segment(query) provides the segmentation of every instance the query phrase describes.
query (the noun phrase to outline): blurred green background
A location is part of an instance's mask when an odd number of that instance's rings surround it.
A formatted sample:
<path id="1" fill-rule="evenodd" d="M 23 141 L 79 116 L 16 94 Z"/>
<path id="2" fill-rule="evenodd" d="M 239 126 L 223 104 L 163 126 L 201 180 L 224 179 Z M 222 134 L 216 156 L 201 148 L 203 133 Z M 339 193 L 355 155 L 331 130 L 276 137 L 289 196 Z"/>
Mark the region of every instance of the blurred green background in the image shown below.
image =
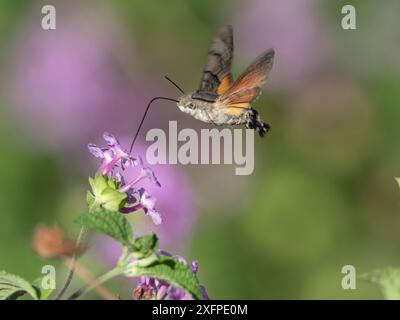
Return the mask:
<path id="1" fill-rule="evenodd" d="M 399 190 L 393 177 L 400 174 L 400 43 L 398 39 L 400 2 L 395 0 L 382 3 L 374 0 L 352 1 L 275 0 L 231 1 L 191 0 L 179 1 L 24 1 L 0 0 L 0 268 L 32 280 L 40 275 L 41 265 L 57 261 L 44 261 L 34 255 L 30 245 L 33 228 L 40 223 L 59 225 L 73 238 L 79 230 L 72 220 L 85 209 L 86 178 L 95 172 L 95 164 L 86 150 L 87 142 L 99 143 L 102 132 L 107 130 L 127 139 L 133 135 L 148 100 L 157 95 L 176 97 L 178 92 L 162 79 L 166 73 L 187 90 L 196 90 L 210 42 L 216 28 L 225 23 L 233 24 L 235 41 L 234 77 L 265 48 L 274 47 L 276 52 L 275 64 L 266 89 L 254 106 L 273 128 L 265 139 L 256 137 L 254 173 L 250 176 L 235 176 L 231 166 L 173 166 L 169 179 L 177 183 L 174 190 L 162 190 L 172 199 L 161 213 L 171 221 L 183 201 L 188 202 L 177 219 L 188 224 L 170 223 L 164 232 L 166 241 L 163 248 L 200 262 L 199 277 L 213 299 L 368 299 L 381 297 L 379 291 L 369 284 L 357 282 L 357 290 L 343 290 L 341 268 L 348 264 L 354 265 L 359 274 L 381 267 L 400 265 L 400 239 Z M 160 103 L 150 111 L 141 135 L 143 145 L 146 130 L 155 127 L 167 128 L 169 120 L 178 120 L 180 127 L 204 128 L 209 126 L 182 114 L 172 104 Z M 101 251 L 110 249 L 97 245 L 96 238 L 92 238 L 93 249 L 84 261 L 95 273 L 106 268 Z M 41 30 L 41 7 L 51 2 L 57 9 L 57 30 Z M 341 6 L 352 3 L 357 11 L 357 30 L 343 30 L 341 26 Z M 130 297 L 132 284 L 126 280 L 113 286 L 126 297 Z M 182 196 L 182 190 L 190 188 L 192 197 Z"/>

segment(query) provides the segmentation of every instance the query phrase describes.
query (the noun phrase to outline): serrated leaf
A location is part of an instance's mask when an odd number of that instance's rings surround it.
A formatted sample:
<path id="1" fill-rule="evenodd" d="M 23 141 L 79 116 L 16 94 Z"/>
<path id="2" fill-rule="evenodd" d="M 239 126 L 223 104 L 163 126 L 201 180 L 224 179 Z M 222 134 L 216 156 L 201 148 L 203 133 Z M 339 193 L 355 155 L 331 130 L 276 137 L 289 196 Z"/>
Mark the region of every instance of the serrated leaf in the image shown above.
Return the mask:
<path id="1" fill-rule="evenodd" d="M 388 268 L 376 270 L 366 274 L 360 276 L 359 279 L 371 282 L 372 283 L 377 284 L 380 288 L 382 292 L 385 299 L 390 300 L 400 300 L 400 268 L 394 268 L 388 267 Z"/>
<path id="2" fill-rule="evenodd" d="M 39 298 L 37 290 L 27 281 L 20 277 L 6 272 L 4 271 L 0 271 L 0 300 L 14 300 L 23 295 L 27 293 L 32 296 L 33 299 L 38 300 Z"/>
<path id="3" fill-rule="evenodd" d="M 187 292 L 195 299 L 202 299 L 202 291 L 198 279 L 192 270 L 186 265 L 175 258 L 167 257 L 160 257 L 158 260 L 145 267 L 141 267 L 137 265 L 131 265 L 129 271 L 125 273 L 129 276 L 144 276 L 166 281 L 170 284 Z"/>
<path id="4" fill-rule="evenodd" d="M 115 239 L 119 242 L 124 246 L 130 246 L 132 239 L 132 230 L 130 225 L 126 218 L 121 214 L 117 212 L 105 211 L 101 211 L 80 215 L 77 220 L 77 223 L 106 234 Z"/>

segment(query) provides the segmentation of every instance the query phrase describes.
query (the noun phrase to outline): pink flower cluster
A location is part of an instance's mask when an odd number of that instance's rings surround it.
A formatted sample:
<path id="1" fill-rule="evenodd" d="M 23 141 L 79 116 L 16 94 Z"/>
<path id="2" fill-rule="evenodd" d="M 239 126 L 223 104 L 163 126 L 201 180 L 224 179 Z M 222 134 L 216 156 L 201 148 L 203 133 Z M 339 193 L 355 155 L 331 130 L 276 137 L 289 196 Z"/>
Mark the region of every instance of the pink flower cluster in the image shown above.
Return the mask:
<path id="1" fill-rule="evenodd" d="M 144 179 L 148 179 L 159 187 L 161 186 L 154 173 L 149 167 L 145 166 L 141 158 L 132 156 L 127 150 L 122 147 L 116 137 L 110 133 L 104 132 L 103 137 L 107 143 L 107 147 L 99 147 L 93 144 L 88 145 L 89 151 L 97 158 L 101 159 L 101 164 L 96 173 L 110 178 L 114 178 L 118 183 L 119 187 L 118 192 L 127 194 L 126 206 L 120 209 L 120 213 L 131 213 L 143 209 L 146 215 L 150 216 L 155 225 L 159 225 L 162 221 L 160 213 L 155 209 L 156 199 L 151 195 L 142 187 L 138 186 L 139 182 Z M 140 166 L 140 171 L 139 175 L 129 182 L 125 182 L 123 172 L 130 166 Z"/>

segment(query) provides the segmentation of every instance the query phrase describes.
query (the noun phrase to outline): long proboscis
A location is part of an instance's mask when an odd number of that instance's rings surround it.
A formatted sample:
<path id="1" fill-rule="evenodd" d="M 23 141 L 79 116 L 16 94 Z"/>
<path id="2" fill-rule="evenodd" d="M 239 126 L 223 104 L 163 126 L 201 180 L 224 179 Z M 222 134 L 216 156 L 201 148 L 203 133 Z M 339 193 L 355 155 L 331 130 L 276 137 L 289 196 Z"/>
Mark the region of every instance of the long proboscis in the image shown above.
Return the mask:
<path id="1" fill-rule="evenodd" d="M 178 100 L 170 98 L 164 97 L 153 97 L 155 98 L 151 99 L 147 106 L 144 114 L 142 118 L 140 123 L 133 140 L 130 147 L 130 153 L 132 150 L 139 133 L 142 126 L 144 122 L 146 116 L 152 103 L 157 100 L 165 100 L 169 101 L 178 102 Z"/>

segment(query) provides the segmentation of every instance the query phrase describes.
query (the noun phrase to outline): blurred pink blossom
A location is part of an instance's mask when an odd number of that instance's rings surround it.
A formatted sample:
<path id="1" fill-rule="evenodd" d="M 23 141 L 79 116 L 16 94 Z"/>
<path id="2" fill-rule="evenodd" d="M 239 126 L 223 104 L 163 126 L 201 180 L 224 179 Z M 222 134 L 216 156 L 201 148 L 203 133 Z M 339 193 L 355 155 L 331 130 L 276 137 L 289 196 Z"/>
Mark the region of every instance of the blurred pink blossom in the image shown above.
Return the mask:
<path id="1" fill-rule="evenodd" d="M 149 98 L 139 75 L 132 79 L 126 70 L 134 60 L 129 43 L 118 28 L 110 13 L 105 20 L 100 16 L 82 14 L 78 5 L 76 9 L 61 11 L 56 30 L 45 31 L 35 22 L 24 25 L 11 46 L 8 70 L 11 75 L 8 96 L 12 106 L 12 110 L 21 128 L 29 137 L 43 145 L 54 147 L 59 151 L 67 147 L 80 148 L 106 127 L 113 132 L 131 129 L 132 122 L 126 121 L 128 117 L 134 118 L 133 106 L 137 106 L 139 111 Z M 64 11 L 69 13 L 62 17 Z"/>
<path id="2" fill-rule="evenodd" d="M 280 88 L 295 88 L 302 85 L 322 63 L 326 57 L 328 50 L 322 23 L 318 17 L 320 15 L 316 0 L 251 0 L 249 1 L 241 1 L 236 9 L 235 30 L 235 37 L 236 51 L 247 55 L 248 62 L 267 49 L 273 47 L 276 53 L 270 82 Z"/>

